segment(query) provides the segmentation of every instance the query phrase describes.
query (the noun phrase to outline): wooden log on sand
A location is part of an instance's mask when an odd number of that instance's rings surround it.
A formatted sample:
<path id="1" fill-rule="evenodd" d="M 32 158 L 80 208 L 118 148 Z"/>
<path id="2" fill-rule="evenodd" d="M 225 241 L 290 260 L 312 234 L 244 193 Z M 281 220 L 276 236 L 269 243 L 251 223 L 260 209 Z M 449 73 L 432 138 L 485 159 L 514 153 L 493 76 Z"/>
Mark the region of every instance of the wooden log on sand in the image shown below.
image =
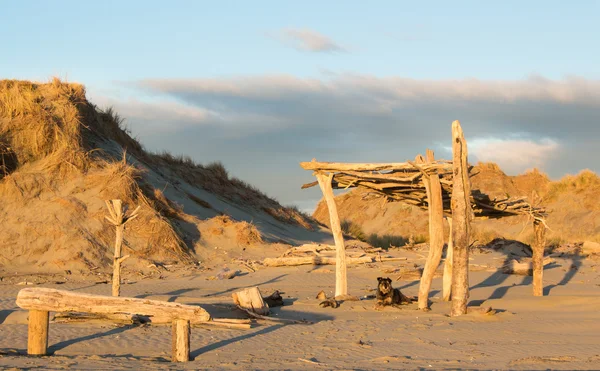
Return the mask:
<path id="1" fill-rule="evenodd" d="M 471 211 L 470 197 L 471 193 L 467 162 L 468 152 L 462 129 L 458 120 L 452 122 L 453 175 L 454 173 L 452 199 L 452 219 L 453 217 L 452 239 L 454 244 L 453 265 L 452 303 L 451 316 L 459 316 L 467 313 L 467 303 L 469 296 L 468 264 L 469 231 L 470 227 Z"/>
<path id="2" fill-rule="evenodd" d="M 289 257 L 269 258 L 265 258 L 262 263 L 266 266 L 274 267 L 283 266 L 315 265 L 336 265 L 337 259 L 338 258 L 322 256 L 308 256 L 304 257 Z M 368 256 L 364 256 L 362 257 L 346 257 L 345 260 L 347 265 L 366 263 L 370 263 L 374 262 L 376 258 Z M 380 258 L 384 261 L 395 259 L 396 258 Z M 398 258 L 398 260 L 407 260 L 404 258 Z"/>
<path id="3" fill-rule="evenodd" d="M 266 305 L 258 287 L 250 287 L 232 294 L 233 301 L 238 307 L 249 310 L 260 315 L 269 315 L 269 307 L 270 306 Z"/>
<path id="4" fill-rule="evenodd" d="M 425 310 L 429 309 L 428 298 L 433 277 L 439 265 L 442 255 L 444 242 L 443 225 L 443 211 L 442 190 L 439 177 L 436 173 L 423 177 L 427 193 L 429 217 L 429 224 L 430 246 L 428 255 L 420 282 L 418 301 L 418 309 Z M 427 163 L 432 163 L 435 161 L 433 151 L 427 149 L 426 156 Z M 416 164 L 423 165 L 425 162 L 420 155 Z"/>
<path id="5" fill-rule="evenodd" d="M 147 316 L 152 323 L 156 322 L 161 323 L 171 322 L 174 317 L 195 322 L 207 321 L 211 319 L 210 314 L 201 307 L 176 303 L 144 299 L 101 296 L 47 288 L 25 288 L 18 293 L 16 304 L 23 309 L 41 311 L 99 313 L 99 314 L 126 313 Z"/>

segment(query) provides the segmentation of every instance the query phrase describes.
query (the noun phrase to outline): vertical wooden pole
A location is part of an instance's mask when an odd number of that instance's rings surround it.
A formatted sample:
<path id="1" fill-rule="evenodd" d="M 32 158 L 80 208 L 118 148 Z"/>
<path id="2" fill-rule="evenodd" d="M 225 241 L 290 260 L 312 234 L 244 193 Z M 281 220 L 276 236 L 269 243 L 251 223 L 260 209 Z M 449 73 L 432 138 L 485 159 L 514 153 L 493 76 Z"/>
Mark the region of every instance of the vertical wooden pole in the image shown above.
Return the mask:
<path id="1" fill-rule="evenodd" d="M 123 222 L 123 217 L 122 200 L 112 200 L 114 210 L 116 218 L 114 219 L 117 223 L 116 228 L 116 234 L 114 256 L 113 267 L 112 290 L 112 296 L 120 297 L 120 280 L 121 250 L 123 238 L 124 225 Z"/>
<path id="2" fill-rule="evenodd" d="M 28 355 L 47 355 L 49 320 L 49 311 L 31 310 L 29 311 L 28 330 Z"/>
<path id="3" fill-rule="evenodd" d="M 428 297 L 433 277 L 439 265 L 443 249 L 444 240 L 443 229 L 443 211 L 442 190 L 438 174 L 432 174 L 428 176 L 423 175 L 423 180 L 425 184 L 427 191 L 429 218 L 429 224 L 430 246 L 427 261 L 426 261 L 420 283 L 418 299 L 418 309 L 425 310 L 429 308 L 428 301 Z M 435 161 L 433 151 L 427 149 L 426 158 L 428 164 Z M 417 162 L 423 162 L 422 157 L 419 157 Z"/>
<path id="4" fill-rule="evenodd" d="M 177 319 L 172 322 L 172 362 L 188 362 L 190 359 L 190 320 L 185 320 Z"/>
<path id="5" fill-rule="evenodd" d="M 447 216 L 447 220 L 449 225 L 449 233 L 448 242 L 444 267 L 443 280 L 443 301 L 450 301 L 451 297 L 452 278 L 453 266 L 453 251 L 452 228 L 452 218 Z"/>
<path id="6" fill-rule="evenodd" d="M 453 224 L 452 229 L 452 239 L 454 244 L 452 290 L 452 303 L 451 316 L 458 316 L 467 313 L 467 301 L 469 297 L 469 277 L 468 273 L 469 241 L 469 234 L 471 214 L 472 214 L 470 200 L 471 191 L 467 163 L 468 152 L 462 129 L 458 120 L 452 123 L 453 174 L 452 211 Z"/>
<path id="7" fill-rule="evenodd" d="M 320 173 L 316 173 L 317 179 L 327 204 L 330 218 L 330 224 L 336 247 L 336 283 L 335 296 L 344 296 L 348 294 L 347 287 L 347 280 L 346 257 L 343 235 L 335 201 L 332 186 L 333 173 L 331 173 L 327 176 Z"/>
<path id="8" fill-rule="evenodd" d="M 538 220 L 534 220 L 533 226 L 535 238 L 533 249 L 532 265 L 533 267 L 533 296 L 543 296 L 543 260 L 545 244 L 545 227 L 543 223 Z"/>

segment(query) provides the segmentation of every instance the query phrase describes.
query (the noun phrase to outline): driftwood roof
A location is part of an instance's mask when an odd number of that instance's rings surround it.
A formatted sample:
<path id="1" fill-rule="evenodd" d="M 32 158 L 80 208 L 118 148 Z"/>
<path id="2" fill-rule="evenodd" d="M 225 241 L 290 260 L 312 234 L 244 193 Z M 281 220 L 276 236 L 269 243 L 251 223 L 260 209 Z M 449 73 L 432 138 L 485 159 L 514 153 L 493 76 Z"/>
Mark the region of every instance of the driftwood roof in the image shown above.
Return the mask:
<path id="1" fill-rule="evenodd" d="M 304 162 L 300 164 L 302 168 L 321 173 L 329 173 L 332 178 L 332 188 L 337 189 L 360 188 L 371 191 L 366 196 L 383 197 L 389 201 L 401 201 L 427 210 L 428 206 L 427 197 L 427 192 L 423 179 L 423 175 L 438 174 L 442 188 L 442 196 L 445 213 L 450 214 L 452 209 L 450 204 L 453 181 L 453 165 L 451 161 L 440 160 L 428 163 L 418 164 L 414 162 L 396 163 L 344 163 L 318 162 L 314 160 L 310 162 Z M 527 197 L 508 197 L 501 199 L 491 198 L 479 190 L 471 190 L 471 204 L 475 217 L 499 218 L 514 215 L 527 215 L 542 221 L 546 213 L 544 207 L 534 206 L 527 201 Z M 303 189 L 315 186 L 319 182 L 312 182 L 302 186 Z"/>

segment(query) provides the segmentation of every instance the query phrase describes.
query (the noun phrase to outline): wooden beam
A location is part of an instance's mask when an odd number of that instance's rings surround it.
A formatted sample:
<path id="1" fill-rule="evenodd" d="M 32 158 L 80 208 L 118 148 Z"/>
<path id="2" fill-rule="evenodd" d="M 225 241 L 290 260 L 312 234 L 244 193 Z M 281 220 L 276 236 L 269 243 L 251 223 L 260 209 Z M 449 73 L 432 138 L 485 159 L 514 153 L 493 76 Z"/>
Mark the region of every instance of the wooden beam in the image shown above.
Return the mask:
<path id="1" fill-rule="evenodd" d="M 149 317 L 151 322 L 169 322 L 174 318 L 185 319 L 194 322 L 208 321 L 211 317 L 202 307 L 168 302 L 143 299 L 101 296 L 47 288 L 25 288 L 20 290 L 17 296 L 16 304 L 23 309 L 43 311 L 96 313 L 104 314 L 109 313 L 130 313 Z"/>
<path id="2" fill-rule="evenodd" d="M 394 170 L 415 170 L 414 166 L 407 162 L 403 163 L 346 163 L 320 162 L 312 161 L 310 162 L 301 162 L 300 165 L 304 170 L 327 171 L 371 171 Z M 449 170 L 452 168 L 452 164 L 445 162 L 438 162 L 422 167 L 426 171 L 437 169 Z"/>
<path id="3" fill-rule="evenodd" d="M 188 362 L 190 359 L 190 321 L 183 319 L 177 319 L 172 321 L 172 362 Z"/>
<path id="4" fill-rule="evenodd" d="M 533 224 L 535 239 L 533 246 L 533 255 L 532 259 L 533 271 L 533 296 L 543 296 L 543 260 L 545 244 L 545 228 L 544 224 L 540 221 L 536 219 Z"/>
<path id="5" fill-rule="evenodd" d="M 471 191 L 467 163 L 468 152 L 466 143 L 462 129 L 459 120 L 452 122 L 453 175 L 452 210 L 453 225 L 452 232 L 452 239 L 454 244 L 453 265 L 452 303 L 451 316 L 459 316 L 467 313 L 467 303 L 469 296 L 469 278 L 468 269 L 470 220 L 472 215 L 470 200 Z"/>
<path id="6" fill-rule="evenodd" d="M 450 301 L 451 297 L 452 278 L 453 266 L 453 252 L 452 227 L 452 217 L 447 217 L 449 228 L 449 234 L 444 267 L 443 280 L 443 301 Z"/>
<path id="7" fill-rule="evenodd" d="M 44 310 L 29 310 L 28 329 L 28 347 L 27 349 L 28 355 L 42 356 L 47 354 L 49 322 L 49 312 Z"/>
<path id="8" fill-rule="evenodd" d="M 423 177 L 427 191 L 429 219 L 429 230 L 430 240 L 428 257 L 426 261 L 420 283 L 418 301 L 418 308 L 422 310 L 429 310 L 428 299 L 429 293 L 433 277 L 440 262 L 444 244 L 443 223 L 443 211 L 442 188 L 437 174 L 423 175 Z M 426 163 L 432 163 L 435 161 L 433 151 L 428 149 L 426 153 Z M 418 158 L 417 166 L 423 163 L 423 158 Z"/>
<path id="9" fill-rule="evenodd" d="M 330 219 L 330 224 L 336 247 L 336 283 L 335 296 L 344 295 L 348 295 L 347 286 L 347 279 L 346 256 L 343 235 L 332 188 L 332 180 L 333 174 L 326 175 L 321 173 L 315 173 L 328 207 Z"/>

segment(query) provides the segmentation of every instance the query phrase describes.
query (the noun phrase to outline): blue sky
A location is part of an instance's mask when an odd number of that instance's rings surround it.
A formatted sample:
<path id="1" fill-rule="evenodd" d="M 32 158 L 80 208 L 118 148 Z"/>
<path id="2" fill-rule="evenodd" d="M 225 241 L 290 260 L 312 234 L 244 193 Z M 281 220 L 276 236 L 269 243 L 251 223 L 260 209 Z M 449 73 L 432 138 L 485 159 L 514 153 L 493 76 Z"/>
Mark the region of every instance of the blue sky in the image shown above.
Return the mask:
<path id="1" fill-rule="evenodd" d="M 200 162 L 223 161 L 232 173 L 266 190 L 284 203 L 295 203 L 309 209 L 319 194 L 298 190 L 298 183 L 311 178 L 297 167 L 298 160 L 322 159 L 398 161 L 412 157 L 429 146 L 445 156 L 445 135 L 427 135 L 448 129 L 453 119 L 461 119 L 467 138 L 473 140 L 473 159 L 496 161 L 512 173 L 538 166 L 555 178 L 587 167 L 600 170 L 588 154 L 600 155 L 594 147 L 599 135 L 600 69 L 599 65 L 600 1 L 413 2 L 338 2 L 152 1 L 21 1 L 0 3 L 0 30 L 4 36 L 0 54 L 0 77 L 46 81 L 51 75 L 86 84 L 90 98 L 101 106 L 113 105 L 123 114 L 135 135 L 150 149 L 187 153 Z M 272 186 L 271 172 L 249 167 L 248 161 L 263 163 L 289 179 Z M 401 135 L 414 128 L 413 137 Z"/>

